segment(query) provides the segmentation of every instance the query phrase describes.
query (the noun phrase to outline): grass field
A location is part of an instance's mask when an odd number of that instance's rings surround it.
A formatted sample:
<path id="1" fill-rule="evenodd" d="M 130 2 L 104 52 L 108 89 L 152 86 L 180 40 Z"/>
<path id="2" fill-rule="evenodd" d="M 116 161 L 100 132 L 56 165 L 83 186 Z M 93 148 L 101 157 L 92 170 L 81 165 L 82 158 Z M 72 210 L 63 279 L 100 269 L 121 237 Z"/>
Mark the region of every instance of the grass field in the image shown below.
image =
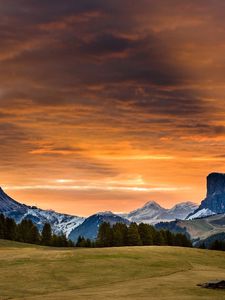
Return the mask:
<path id="1" fill-rule="evenodd" d="M 173 299 L 183 300 L 190 299 L 218 300 L 225 299 L 225 291 L 211 290 L 201 288 L 196 284 L 215 279 L 225 279 L 225 253 L 214 251 L 168 247 L 132 247 L 100 249 L 61 249 L 33 246 L 0 240 L 0 300 L 13 299 L 47 299 L 51 300 L 84 299 Z"/>

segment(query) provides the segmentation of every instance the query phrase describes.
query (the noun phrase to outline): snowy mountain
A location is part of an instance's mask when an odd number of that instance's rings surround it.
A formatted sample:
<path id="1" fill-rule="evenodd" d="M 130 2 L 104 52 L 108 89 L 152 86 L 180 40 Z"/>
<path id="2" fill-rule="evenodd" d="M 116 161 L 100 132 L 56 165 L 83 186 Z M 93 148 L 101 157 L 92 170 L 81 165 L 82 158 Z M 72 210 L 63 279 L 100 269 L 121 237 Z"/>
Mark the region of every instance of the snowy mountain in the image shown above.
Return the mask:
<path id="1" fill-rule="evenodd" d="M 198 205 L 192 202 L 188 201 L 187 202 L 183 202 L 175 205 L 175 206 L 170 209 L 167 210 L 165 217 L 165 219 L 177 219 L 184 220 L 188 215 L 194 211 L 195 211 L 198 206 Z M 164 215 L 163 216 L 164 218 Z"/>
<path id="2" fill-rule="evenodd" d="M 52 228 L 53 232 L 58 234 L 63 233 L 68 236 L 73 229 L 81 224 L 85 219 L 81 217 L 64 214 L 58 213 L 54 211 L 50 210 L 43 210 L 36 207 L 27 206 L 16 201 L 10 197 L 0 188 L 0 213 L 2 213 L 6 216 L 13 218 L 18 223 L 25 219 L 29 219 L 41 230 L 45 223 L 50 223 Z"/>
<path id="3" fill-rule="evenodd" d="M 130 213 L 122 215 L 123 216 L 125 217 L 129 220 L 133 222 L 141 223 L 142 222 L 147 223 L 151 223 L 157 220 L 158 216 L 166 212 L 166 209 L 161 207 L 159 204 L 154 201 L 149 201 L 142 207 L 130 212 Z"/>
<path id="4" fill-rule="evenodd" d="M 79 226 L 72 230 L 69 236 L 69 238 L 73 241 L 77 241 L 78 237 L 82 236 L 87 239 L 88 238 L 92 240 L 94 240 L 97 236 L 99 226 L 104 222 L 110 223 L 112 225 L 116 223 L 123 223 L 128 225 L 130 222 L 126 219 L 111 212 L 100 212 L 89 217 Z"/>
<path id="5" fill-rule="evenodd" d="M 191 220 L 199 218 L 202 218 L 210 216 L 217 214 L 216 213 L 207 208 L 203 208 L 199 210 L 198 210 L 186 218 L 187 220 Z"/>
<path id="6" fill-rule="evenodd" d="M 25 205 L 18 202 L 11 198 L 0 188 L 0 213 L 12 218 L 18 223 L 25 219 L 29 219 L 41 230 L 45 222 L 46 223 L 50 223 L 54 233 L 64 233 L 66 236 L 75 241 L 80 234 L 86 238 L 95 239 L 98 231 L 99 225 L 104 222 L 109 222 L 110 224 L 114 224 L 120 222 L 127 224 L 131 222 L 156 224 L 162 221 L 171 221 L 177 219 L 184 219 L 194 211 L 197 209 L 197 205 L 191 202 L 186 202 L 175 205 L 172 209 L 165 209 L 155 202 L 151 201 L 147 203 L 142 207 L 127 214 L 117 215 L 111 212 L 104 212 L 95 214 L 86 219 L 81 217 L 58 213 L 51 210 L 43 210 L 39 208 Z"/>
<path id="7" fill-rule="evenodd" d="M 142 207 L 131 212 L 130 213 L 121 215 L 122 216 L 133 222 L 141 223 L 141 222 L 145 223 L 154 224 L 158 223 L 162 221 L 171 221 L 177 219 L 184 219 L 190 214 L 198 208 L 197 204 L 190 202 L 185 202 L 177 204 L 173 207 L 171 209 L 167 209 L 162 207 L 157 203 L 155 201 L 151 201 L 149 202 L 148 202 Z"/>

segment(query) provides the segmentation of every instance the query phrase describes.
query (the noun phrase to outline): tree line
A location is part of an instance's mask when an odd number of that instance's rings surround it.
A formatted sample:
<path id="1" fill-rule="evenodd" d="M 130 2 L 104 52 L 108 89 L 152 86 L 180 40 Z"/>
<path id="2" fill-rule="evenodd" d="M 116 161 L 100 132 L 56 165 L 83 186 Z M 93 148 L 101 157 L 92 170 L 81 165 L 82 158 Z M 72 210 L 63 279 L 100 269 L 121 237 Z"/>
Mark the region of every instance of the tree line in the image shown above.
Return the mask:
<path id="1" fill-rule="evenodd" d="M 175 246 L 188 247 L 192 247 L 192 243 L 187 237 L 186 235 L 179 233 L 175 234 L 167 230 L 157 230 L 152 226 L 148 224 L 141 223 L 141 224 L 132 223 L 128 226 L 122 223 L 117 223 L 112 226 L 108 223 L 104 221 L 99 227 L 98 235 L 96 241 L 92 241 L 81 236 L 80 235 L 75 246 L 80 247 L 109 247 L 130 246 L 161 245 Z"/>
<path id="2" fill-rule="evenodd" d="M 64 234 L 57 235 L 52 233 L 51 224 L 45 223 L 41 232 L 39 232 L 38 228 L 34 225 L 32 221 L 25 219 L 20 222 L 22 223 L 17 224 L 14 219 L 7 217 L 0 213 L 0 239 L 4 239 L 16 241 L 26 243 L 58 247 L 67 247 L 74 246 L 73 242 L 67 239 Z"/>
<path id="3" fill-rule="evenodd" d="M 33 244 L 57 247 L 113 247 L 126 246 L 163 245 L 187 247 L 191 247 L 192 245 L 190 240 L 183 234 L 179 233 L 175 234 L 167 230 L 157 230 L 151 225 L 142 223 L 140 224 L 132 223 L 128 226 L 122 223 L 117 223 L 112 226 L 106 222 L 102 223 L 99 227 L 97 238 L 95 242 L 80 236 L 75 244 L 63 234 L 56 235 L 52 231 L 50 223 L 45 223 L 41 231 L 41 233 L 31 220 L 24 219 L 18 225 L 13 218 L 6 217 L 2 214 L 0 214 L 0 239 L 4 239 Z"/>
<path id="4" fill-rule="evenodd" d="M 214 240 L 212 243 L 206 246 L 206 244 L 204 242 L 199 245 L 199 248 L 202 249 L 216 250 L 221 251 L 225 251 L 225 241 L 223 240 Z"/>

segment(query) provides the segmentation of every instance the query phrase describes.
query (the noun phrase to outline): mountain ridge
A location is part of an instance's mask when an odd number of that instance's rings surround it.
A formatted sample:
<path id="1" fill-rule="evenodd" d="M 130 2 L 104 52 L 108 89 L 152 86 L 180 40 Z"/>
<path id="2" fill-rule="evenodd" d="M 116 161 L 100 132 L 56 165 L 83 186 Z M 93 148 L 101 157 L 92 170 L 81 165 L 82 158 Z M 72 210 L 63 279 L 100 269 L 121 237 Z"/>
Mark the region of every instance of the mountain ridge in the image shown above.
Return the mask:
<path id="1" fill-rule="evenodd" d="M 2 213 L 6 216 L 14 219 L 18 223 L 25 219 L 29 219 L 37 226 L 40 231 L 45 223 L 50 223 L 52 228 L 53 232 L 58 234 L 63 233 L 67 236 L 69 235 L 72 229 L 80 225 L 84 221 L 84 217 L 75 216 L 56 212 L 53 210 L 45 210 L 35 207 L 20 203 L 12 198 L 6 194 L 2 188 L 0 188 L 0 213 Z"/>
<path id="2" fill-rule="evenodd" d="M 197 209 L 198 205 L 190 201 L 183 202 L 175 204 L 172 208 L 168 209 L 165 208 L 160 205 L 155 201 L 149 201 L 146 203 L 141 207 L 130 212 L 131 213 L 124 214 L 120 214 L 120 216 L 125 217 L 130 221 L 140 223 L 142 222 L 151 224 L 155 224 L 162 221 L 171 221 L 177 219 L 184 219 L 192 212 Z"/>

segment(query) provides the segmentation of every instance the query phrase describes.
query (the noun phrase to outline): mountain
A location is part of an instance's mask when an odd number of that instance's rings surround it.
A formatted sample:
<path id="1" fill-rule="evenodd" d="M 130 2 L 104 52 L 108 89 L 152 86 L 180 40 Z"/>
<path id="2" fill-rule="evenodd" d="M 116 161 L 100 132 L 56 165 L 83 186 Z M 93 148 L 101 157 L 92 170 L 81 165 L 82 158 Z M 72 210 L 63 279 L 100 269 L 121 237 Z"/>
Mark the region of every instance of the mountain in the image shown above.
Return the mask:
<path id="1" fill-rule="evenodd" d="M 150 223 L 154 222 L 154 220 L 158 219 L 158 215 L 159 216 L 165 212 L 166 212 L 166 209 L 162 208 L 159 204 L 154 201 L 148 201 L 144 206 L 133 211 L 132 211 L 126 215 L 124 215 L 127 219 L 133 222 L 142 223 L 140 222 Z"/>
<path id="2" fill-rule="evenodd" d="M 149 201 L 142 207 L 131 212 L 120 216 L 124 217 L 133 222 L 141 223 L 141 222 L 145 223 L 154 224 L 158 223 L 162 221 L 168 221 L 178 219 L 184 219 L 190 214 L 197 209 L 198 206 L 194 203 L 190 202 L 185 202 L 177 204 L 173 207 L 171 209 L 167 209 L 162 207 L 157 203 L 154 201 Z"/>
<path id="3" fill-rule="evenodd" d="M 186 218 L 191 212 L 195 211 L 198 206 L 197 204 L 189 201 L 185 202 L 184 202 L 176 204 L 175 206 L 170 209 L 167 209 L 166 213 L 162 215 L 162 218 L 165 219 L 180 219 L 182 220 Z"/>
<path id="4" fill-rule="evenodd" d="M 96 239 L 98 232 L 99 226 L 104 222 L 110 223 L 112 225 L 116 223 L 123 223 L 128 225 L 130 222 L 126 219 L 111 212 L 100 212 L 89 217 L 80 225 L 74 229 L 73 229 L 69 235 L 69 238 L 73 241 L 77 241 L 78 237 L 82 236 L 87 239 L 88 238 L 92 240 Z"/>
<path id="5" fill-rule="evenodd" d="M 204 216 L 205 214 L 205 216 L 209 215 L 225 213 L 225 174 L 221 173 L 212 173 L 207 176 L 207 192 L 206 197 L 201 203 L 198 209 L 188 216 L 188 219 L 193 218 L 196 216 L 199 217 L 199 215 Z"/>
<path id="6" fill-rule="evenodd" d="M 45 223 L 50 223 L 52 228 L 53 232 L 58 234 L 63 233 L 68 236 L 73 229 L 81 224 L 85 219 L 81 217 L 64 214 L 58 213 L 54 211 L 50 210 L 43 210 L 33 206 L 29 206 L 20 203 L 16 201 L 10 197 L 0 188 L 0 213 L 3 213 L 4 215 L 12 218 L 18 223 L 25 219 L 29 219 L 37 226 L 40 231 Z"/>
<path id="7" fill-rule="evenodd" d="M 203 208 L 199 210 L 197 210 L 186 218 L 187 220 L 191 220 L 199 218 L 202 218 L 210 216 L 217 214 L 213 212 L 209 209 L 207 208 Z"/>
<path id="8" fill-rule="evenodd" d="M 180 232 L 186 233 L 190 237 L 193 242 L 194 245 L 197 245 L 203 241 L 208 240 L 210 237 L 220 235 L 225 232 L 225 214 L 215 214 L 215 215 L 202 218 L 195 219 L 189 220 L 178 220 L 170 222 L 162 222 L 156 225 L 157 230 L 158 229 L 167 229 L 175 233 Z"/>
<path id="9" fill-rule="evenodd" d="M 26 210 L 27 206 L 16 201 L 10 197 L 4 192 L 2 188 L 0 188 L 0 212 L 3 213 L 9 213 L 13 211 L 15 211 L 22 214 L 26 212 Z"/>

